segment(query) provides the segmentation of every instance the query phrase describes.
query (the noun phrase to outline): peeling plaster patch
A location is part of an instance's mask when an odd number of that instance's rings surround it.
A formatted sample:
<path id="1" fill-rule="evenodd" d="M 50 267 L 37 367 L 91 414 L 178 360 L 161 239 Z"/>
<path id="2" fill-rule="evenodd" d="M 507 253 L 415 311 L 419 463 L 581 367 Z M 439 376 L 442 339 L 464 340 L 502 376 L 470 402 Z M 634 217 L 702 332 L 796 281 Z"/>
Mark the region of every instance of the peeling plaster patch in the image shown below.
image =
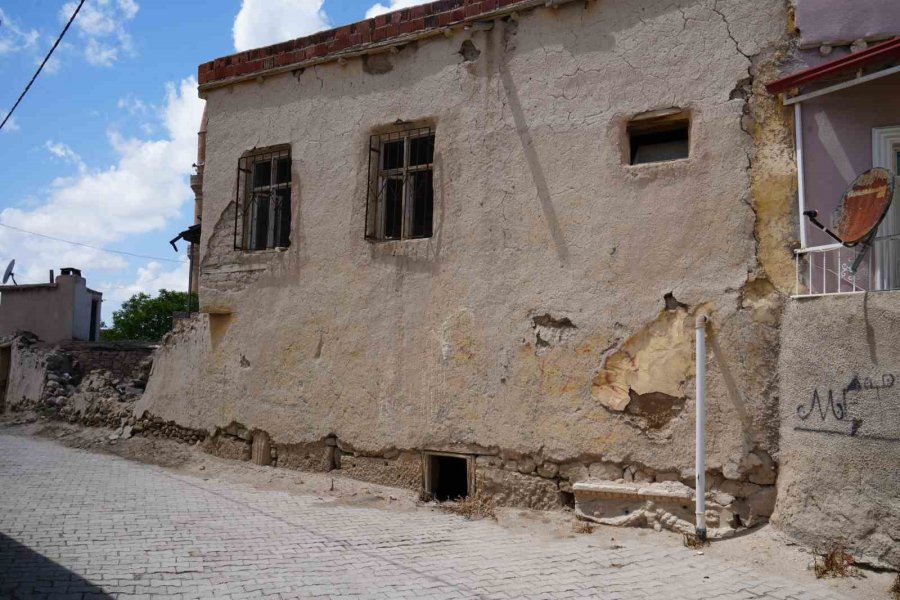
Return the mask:
<path id="1" fill-rule="evenodd" d="M 459 52 L 463 57 L 465 61 L 474 61 L 478 59 L 481 53 L 481 52 L 472 41 L 467 39 L 462 42 Z"/>
<path id="2" fill-rule="evenodd" d="M 677 300 L 674 296 L 672 292 L 670 292 L 664 295 L 664 301 L 666 309 L 667 310 L 673 311 L 681 309 L 687 309 L 688 305 Z"/>
<path id="3" fill-rule="evenodd" d="M 742 290 L 741 301 L 741 308 L 751 310 L 752 319 L 759 323 L 776 327 L 779 323 L 783 299 L 768 279 L 761 278 L 748 281 Z"/>
<path id="4" fill-rule="evenodd" d="M 548 313 L 532 317 L 532 324 L 535 335 L 535 342 L 536 354 L 540 356 L 546 353 L 550 347 L 566 343 L 573 337 L 577 328 L 568 317 L 555 318 Z"/>
<path id="5" fill-rule="evenodd" d="M 764 92 L 764 84 L 780 76 L 779 61 L 786 56 L 780 50 L 773 55 L 754 62 L 753 92 L 745 106 L 749 113 L 741 124 L 753 136 L 754 152 L 750 166 L 753 206 L 756 215 L 755 232 L 758 259 L 763 272 L 781 294 L 792 293 L 795 282 L 795 266 L 793 250 L 798 246 L 797 235 L 798 227 L 795 211 L 797 178 L 793 138 L 793 111 L 782 105 L 779 99 Z"/>
<path id="6" fill-rule="evenodd" d="M 735 87 L 731 92 L 729 96 L 729 100 L 736 100 L 738 99 L 747 102 L 752 95 L 753 77 L 747 77 L 738 81 Z M 745 115 L 749 111 L 749 107 L 744 108 Z"/>
<path id="7" fill-rule="evenodd" d="M 388 54 L 386 53 L 379 53 L 377 54 L 371 54 L 363 56 L 363 71 L 368 74 L 375 75 L 385 74 L 393 70 L 393 65 Z"/>
<path id="8" fill-rule="evenodd" d="M 627 413 L 636 417 L 646 427 L 650 429 L 659 429 L 664 427 L 682 412 L 685 402 L 685 397 L 675 397 L 664 393 L 654 392 L 643 394 L 638 394 L 630 390 L 630 401 L 625 409 Z"/>
<path id="9" fill-rule="evenodd" d="M 684 397 L 683 384 L 693 368 L 692 319 L 684 308 L 664 311 L 651 323 L 624 342 L 618 351 L 608 355 L 601 370 L 592 382 L 592 397 L 613 411 L 624 411 L 632 399 L 632 393 L 639 395 L 652 394 L 662 394 L 677 398 Z"/>
<path id="10" fill-rule="evenodd" d="M 209 316 L 209 324 L 212 350 L 214 350 L 218 347 L 232 323 L 232 315 L 229 313 L 211 313 Z"/>

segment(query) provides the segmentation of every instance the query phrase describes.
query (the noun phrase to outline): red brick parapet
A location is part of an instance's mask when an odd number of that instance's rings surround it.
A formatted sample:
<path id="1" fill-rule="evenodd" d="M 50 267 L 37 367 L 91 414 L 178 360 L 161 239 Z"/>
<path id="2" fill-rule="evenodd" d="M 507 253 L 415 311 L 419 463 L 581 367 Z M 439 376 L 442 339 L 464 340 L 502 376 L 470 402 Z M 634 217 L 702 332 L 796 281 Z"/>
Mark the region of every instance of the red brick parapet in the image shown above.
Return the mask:
<path id="1" fill-rule="evenodd" d="M 566 3 L 570 0 L 439 0 L 431 3 L 399 10 L 355 23 L 266 47 L 245 51 L 213 60 L 199 66 L 198 79 L 201 89 L 225 85 L 261 75 L 288 70 L 308 64 L 317 64 L 392 45 L 438 32 L 444 28 L 544 5 L 552 6 Z"/>

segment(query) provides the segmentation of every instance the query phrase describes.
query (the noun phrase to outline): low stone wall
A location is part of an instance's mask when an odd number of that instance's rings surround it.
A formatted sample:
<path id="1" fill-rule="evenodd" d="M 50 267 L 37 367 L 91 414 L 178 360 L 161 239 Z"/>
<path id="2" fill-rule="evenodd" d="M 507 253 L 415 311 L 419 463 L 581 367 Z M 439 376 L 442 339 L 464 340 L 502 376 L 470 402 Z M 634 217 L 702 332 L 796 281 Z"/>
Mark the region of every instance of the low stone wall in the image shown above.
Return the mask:
<path id="1" fill-rule="evenodd" d="M 63 342 L 56 347 L 67 353 L 78 363 L 85 374 L 98 369 L 110 371 L 115 376 L 121 378 L 131 377 L 140 367 L 143 362 L 150 358 L 157 346 L 140 343 L 124 342 Z"/>
<path id="2" fill-rule="evenodd" d="M 900 296 L 895 292 L 793 300 L 786 308 L 781 334 L 780 384 L 781 388 L 781 472 L 778 482 L 778 500 L 773 523 L 805 544 L 825 550 L 842 543 L 860 560 L 900 569 L 900 380 Z"/>

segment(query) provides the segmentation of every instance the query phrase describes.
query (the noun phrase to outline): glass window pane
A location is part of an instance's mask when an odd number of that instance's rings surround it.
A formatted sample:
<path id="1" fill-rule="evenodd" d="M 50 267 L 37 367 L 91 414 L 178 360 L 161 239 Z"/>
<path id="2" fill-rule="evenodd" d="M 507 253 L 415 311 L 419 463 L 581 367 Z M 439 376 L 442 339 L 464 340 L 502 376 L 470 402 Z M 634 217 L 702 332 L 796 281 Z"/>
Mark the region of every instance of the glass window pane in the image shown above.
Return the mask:
<path id="1" fill-rule="evenodd" d="M 402 229 L 402 206 L 403 180 L 398 178 L 391 178 L 386 181 L 384 193 L 384 239 L 396 239 L 401 237 Z"/>
<path id="2" fill-rule="evenodd" d="M 275 183 L 278 184 L 291 183 L 291 161 L 290 156 L 276 159 L 276 169 Z"/>
<path id="3" fill-rule="evenodd" d="M 404 139 L 395 141 L 387 142 L 383 145 L 382 154 L 382 169 L 384 170 L 404 168 Z"/>
<path id="4" fill-rule="evenodd" d="M 275 225 L 275 240 L 274 245 L 277 247 L 287 247 L 290 245 L 291 223 L 291 209 L 290 188 L 276 190 Z"/>
<path id="5" fill-rule="evenodd" d="M 268 159 L 264 161 L 259 161 L 254 163 L 253 168 L 253 187 L 257 188 L 271 185 L 271 163 Z"/>
<path id="6" fill-rule="evenodd" d="M 270 204 L 268 193 L 255 194 L 255 202 L 252 217 L 254 221 L 253 226 L 253 236 L 251 249 L 264 249 L 268 247 L 269 218 Z"/>
<path id="7" fill-rule="evenodd" d="M 434 145 L 435 136 L 431 135 L 429 136 L 420 137 L 410 139 L 410 166 L 425 165 L 433 163 Z"/>
<path id="8" fill-rule="evenodd" d="M 433 171 L 429 170 L 412 173 L 410 177 L 411 188 L 412 210 L 411 237 L 431 237 L 433 228 Z"/>

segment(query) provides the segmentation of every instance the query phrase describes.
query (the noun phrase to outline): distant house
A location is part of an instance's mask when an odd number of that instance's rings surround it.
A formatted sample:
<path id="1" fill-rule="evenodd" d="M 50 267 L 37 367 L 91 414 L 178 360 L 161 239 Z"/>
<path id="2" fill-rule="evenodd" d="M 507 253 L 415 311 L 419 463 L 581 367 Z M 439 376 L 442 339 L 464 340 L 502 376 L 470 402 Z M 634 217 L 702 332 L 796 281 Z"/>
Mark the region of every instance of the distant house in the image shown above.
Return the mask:
<path id="1" fill-rule="evenodd" d="M 22 331 L 31 332 L 43 341 L 52 343 L 66 341 L 95 341 L 99 340 L 102 293 L 88 288 L 80 270 L 73 268 L 62 268 L 60 276 L 46 283 L 38 284 L 0 286 L 0 339 Z"/>

